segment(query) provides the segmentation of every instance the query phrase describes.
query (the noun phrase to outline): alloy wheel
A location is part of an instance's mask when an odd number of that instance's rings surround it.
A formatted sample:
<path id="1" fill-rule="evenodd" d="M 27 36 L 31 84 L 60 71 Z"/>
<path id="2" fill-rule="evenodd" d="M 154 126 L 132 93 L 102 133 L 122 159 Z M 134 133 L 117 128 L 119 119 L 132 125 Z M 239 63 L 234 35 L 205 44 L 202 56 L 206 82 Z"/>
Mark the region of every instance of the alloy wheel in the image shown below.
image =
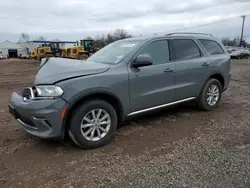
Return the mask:
<path id="1" fill-rule="evenodd" d="M 216 104 L 218 101 L 220 96 L 218 95 L 220 95 L 220 91 L 218 86 L 214 84 L 210 86 L 207 93 L 207 103 L 212 106 Z"/>
<path id="2" fill-rule="evenodd" d="M 105 137 L 109 130 L 110 130 L 111 124 L 111 118 L 109 114 L 103 109 L 94 109 L 90 111 L 82 118 L 81 125 L 80 127 L 82 136 L 86 139 L 90 141 L 98 141 L 104 137 Z"/>

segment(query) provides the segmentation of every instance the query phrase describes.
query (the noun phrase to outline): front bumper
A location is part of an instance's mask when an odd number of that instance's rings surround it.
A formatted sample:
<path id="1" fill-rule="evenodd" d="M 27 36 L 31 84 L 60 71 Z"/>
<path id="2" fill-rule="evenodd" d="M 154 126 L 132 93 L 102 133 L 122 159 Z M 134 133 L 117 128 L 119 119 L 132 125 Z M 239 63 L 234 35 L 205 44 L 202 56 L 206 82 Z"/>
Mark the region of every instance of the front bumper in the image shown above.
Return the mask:
<path id="1" fill-rule="evenodd" d="M 51 138 L 60 139 L 64 137 L 63 126 L 62 128 L 63 123 L 61 116 L 63 109 L 68 104 L 61 98 L 50 100 L 32 100 L 24 102 L 21 96 L 15 92 L 14 92 L 11 97 L 9 105 L 9 111 L 14 117 L 17 121 L 23 125 L 25 130 L 32 135 L 43 138 Z"/>
<path id="2" fill-rule="evenodd" d="M 229 86 L 231 81 L 232 73 L 230 72 L 227 76 L 225 80 L 225 84 L 223 90 L 223 92 L 227 90 Z"/>

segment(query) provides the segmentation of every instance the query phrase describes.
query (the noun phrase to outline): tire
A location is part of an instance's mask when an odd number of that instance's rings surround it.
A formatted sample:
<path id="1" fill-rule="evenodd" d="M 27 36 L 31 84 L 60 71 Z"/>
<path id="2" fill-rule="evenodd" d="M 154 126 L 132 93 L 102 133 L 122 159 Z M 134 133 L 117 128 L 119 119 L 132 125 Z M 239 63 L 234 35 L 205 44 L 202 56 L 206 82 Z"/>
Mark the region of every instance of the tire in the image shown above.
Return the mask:
<path id="1" fill-rule="evenodd" d="M 222 92 L 222 87 L 220 82 L 216 79 L 210 78 L 212 79 L 207 80 L 207 81 L 203 87 L 203 88 L 200 94 L 198 102 L 199 107 L 204 110 L 209 111 L 213 110 L 218 107 L 221 98 Z M 214 85 L 217 86 L 218 90 L 218 97 L 217 101 L 215 95 L 214 98 L 212 96 L 211 99 L 214 103 L 216 99 L 216 103 L 212 105 L 211 102 L 209 105 L 208 98 L 208 93 L 210 88 L 213 88 Z"/>
<path id="2" fill-rule="evenodd" d="M 56 57 L 52 54 L 45 54 L 45 58 L 47 58 L 47 59 L 51 57 Z"/>
<path id="3" fill-rule="evenodd" d="M 78 59 L 80 60 L 84 60 L 88 59 L 89 56 L 87 54 L 84 54 L 80 55 Z"/>
<path id="4" fill-rule="evenodd" d="M 84 103 L 73 111 L 73 115 L 70 122 L 68 131 L 71 138 L 77 145 L 84 149 L 91 149 L 101 147 L 107 144 L 112 138 L 116 130 L 117 126 L 117 115 L 115 110 L 112 105 L 102 100 L 97 99 L 95 100 L 91 100 Z M 88 117 L 85 119 L 91 120 L 93 119 L 92 112 L 94 109 L 101 109 L 103 110 L 101 114 L 99 119 L 104 118 L 106 112 L 109 115 L 106 121 L 108 123 L 110 119 L 109 129 L 107 128 L 109 124 L 104 125 L 104 123 L 101 128 L 106 129 L 106 133 L 102 132 L 102 130 L 98 128 L 99 129 L 99 133 L 101 133 L 101 139 L 98 135 L 98 131 L 95 127 L 94 134 L 94 138 L 93 136 L 91 140 L 91 135 L 93 131 L 93 127 L 99 125 L 95 125 L 84 128 L 81 128 L 81 124 L 86 124 L 90 125 L 90 121 L 86 122 L 88 121 L 83 120 L 86 115 Z M 97 118 L 99 110 L 95 110 L 95 115 Z M 84 136 L 83 133 L 87 134 L 87 136 Z M 92 132 L 90 129 L 92 128 Z M 88 134 L 87 132 L 90 130 Z"/>

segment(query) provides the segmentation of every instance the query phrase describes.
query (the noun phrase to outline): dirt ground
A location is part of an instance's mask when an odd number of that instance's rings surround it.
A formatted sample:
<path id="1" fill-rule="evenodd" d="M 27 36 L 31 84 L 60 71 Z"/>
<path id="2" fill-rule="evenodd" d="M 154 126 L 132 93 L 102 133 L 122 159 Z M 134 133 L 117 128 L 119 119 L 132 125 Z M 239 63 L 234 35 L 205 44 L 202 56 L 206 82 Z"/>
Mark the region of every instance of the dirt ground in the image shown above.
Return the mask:
<path id="1" fill-rule="evenodd" d="M 59 141 L 38 139 L 26 134 L 22 127 L 8 114 L 8 101 L 11 93 L 24 87 L 32 85 L 38 68 L 38 62 L 26 60 L 0 60 L 0 154 L 0 188 L 9 187 L 15 188 L 19 187 L 28 188 L 41 187 L 45 188 L 56 187 L 70 188 L 87 187 L 211 187 L 250 187 L 250 60 L 238 60 L 233 62 L 232 69 L 233 75 L 230 87 L 223 95 L 220 107 L 211 112 L 200 111 L 194 104 L 187 104 L 135 119 L 122 125 L 118 130 L 114 140 L 106 146 L 93 150 L 81 150 L 69 140 L 63 142 Z"/>

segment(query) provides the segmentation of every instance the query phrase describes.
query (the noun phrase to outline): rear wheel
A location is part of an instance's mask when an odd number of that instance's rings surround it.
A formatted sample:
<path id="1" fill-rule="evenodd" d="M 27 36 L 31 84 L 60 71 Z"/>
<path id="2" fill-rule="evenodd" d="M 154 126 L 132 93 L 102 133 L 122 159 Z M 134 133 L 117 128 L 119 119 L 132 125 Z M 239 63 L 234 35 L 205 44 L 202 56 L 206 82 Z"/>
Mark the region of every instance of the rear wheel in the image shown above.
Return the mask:
<path id="1" fill-rule="evenodd" d="M 107 144 L 111 139 L 116 131 L 117 125 L 117 116 L 116 112 L 112 106 L 105 101 L 101 100 L 92 100 L 86 102 L 76 109 L 74 110 L 69 127 L 69 135 L 74 142 L 81 147 L 85 149 L 91 149 L 100 147 Z"/>
<path id="2" fill-rule="evenodd" d="M 203 88 L 199 97 L 199 99 L 198 103 L 200 108 L 209 111 L 214 109 L 217 107 L 218 107 L 221 97 L 222 91 L 222 87 L 220 82 L 216 79 L 210 78 L 205 84 Z"/>
<path id="3" fill-rule="evenodd" d="M 84 60 L 88 59 L 89 56 L 87 54 L 84 54 L 80 55 L 78 59 L 80 60 Z"/>

